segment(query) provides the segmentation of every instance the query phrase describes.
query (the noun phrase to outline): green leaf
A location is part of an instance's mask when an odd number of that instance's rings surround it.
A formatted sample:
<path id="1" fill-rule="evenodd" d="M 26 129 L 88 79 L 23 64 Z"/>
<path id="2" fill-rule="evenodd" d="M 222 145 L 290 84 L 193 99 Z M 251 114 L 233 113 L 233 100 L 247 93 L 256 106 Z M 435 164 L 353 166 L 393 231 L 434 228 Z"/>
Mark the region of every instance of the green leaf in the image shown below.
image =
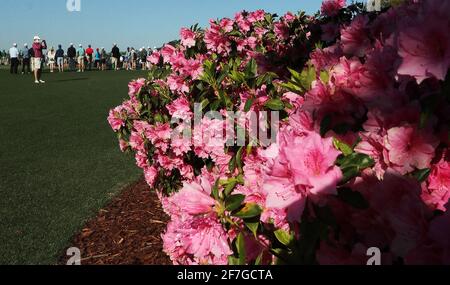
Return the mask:
<path id="1" fill-rule="evenodd" d="M 246 102 L 244 109 L 244 112 L 248 112 L 250 111 L 254 101 L 254 97 L 250 97 L 252 98 L 249 98 Z"/>
<path id="2" fill-rule="evenodd" d="M 211 195 L 217 202 L 219 199 L 219 189 L 220 179 L 217 179 L 214 186 L 213 186 Z"/>
<path id="3" fill-rule="evenodd" d="M 263 258 L 264 252 L 261 252 L 258 256 L 255 261 L 255 264 L 254 265 L 258 266 L 262 265 Z"/>
<path id="4" fill-rule="evenodd" d="M 260 215 L 262 212 L 262 210 L 259 205 L 258 205 L 254 203 L 247 203 L 241 210 L 234 214 L 233 215 L 233 216 L 244 219 L 253 218 Z"/>
<path id="5" fill-rule="evenodd" d="M 338 190 L 338 198 L 340 199 L 347 204 L 348 204 L 357 209 L 365 209 L 369 208 L 369 204 L 362 194 L 349 188 L 342 188 Z"/>
<path id="6" fill-rule="evenodd" d="M 234 211 L 241 207 L 242 204 L 246 197 L 244 196 L 246 195 L 238 194 L 237 195 L 233 195 L 228 197 L 225 201 L 225 209 L 230 212 Z"/>
<path id="7" fill-rule="evenodd" d="M 274 232 L 275 236 L 279 242 L 288 247 L 290 247 L 294 241 L 294 236 L 289 233 L 281 229 Z"/>
<path id="8" fill-rule="evenodd" d="M 329 82 L 330 78 L 329 73 L 326 71 L 321 71 L 320 74 L 320 78 L 323 83 L 327 84 Z"/>
<path id="9" fill-rule="evenodd" d="M 239 259 L 233 256 L 229 256 L 228 258 L 228 262 L 230 266 L 234 266 L 239 265 Z"/>
<path id="10" fill-rule="evenodd" d="M 242 157 L 244 149 L 244 147 L 240 147 L 236 155 L 236 163 L 238 168 L 241 174 L 242 172 L 243 174 L 243 166 Z"/>
<path id="11" fill-rule="evenodd" d="M 208 99 L 204 99 L 201 103 L 201 109 L 202 107 L 201 111 L 205 110 L 205 109 L 209 104 L 210 103 Z"/>
<path id="12" fill-rule="evenodd" d="M 423 182 L 427 180 L 431 172 L 431 169 L 427 168 L 425 169 L 419 169 L 413 172 L 412 175 L 415 178 L 420 182 Z"/>
<path id="13" fill-rule="evenodd" d="M 265 107 L 269 108 L 271 110 L 275 111 L 279 111 L 284 110 L 285 107 L 283 102 L 279 99 L 270 99 L 265 103 Z"/>
<path id="14" fill-rule="evenodd" d="M 245 222 L 246 227 L 252 232 L 256 239 L 258 231 L 260 224 L 260 222 L 258 221 L 247 221 L 249 222 Z"/>
<path id="15" fill-rule="evenodd" d="M 340 150 L 345 156 L 351 155 L 353 152 L 353 148 L 351 147 L 347 144 L 335 138 L 333 138 L 333 143 L 336 149 Z"/>
<path id="16" fill-rule="evenodd" d="M 237 250 L 239 258 L 239 265 L 245 265 L 246 263 L 246 256 L 245 239 L 243 233 L 240 233 L 237 238 L 236 243 Z"/>
<path id="17" fill-rule="evenodd" d="M 248 63 L 246 66 L 245 71 L 246 78 L 247 78 L 251 79 L 256 77 L 257 73 L 257 64 L 255 59 L 253 57 Z"/>
<path id="18" fill-rule="evenodd" d="M 233 173 L 235 171 L 236 167 L 236 156 L 234 156 L 230 161 L 228 167 L 230 172 Z"/>
<path id="19" fill-rule="evenodd" d="M 367 168 L 371 167 L 376 163 L 373 159 L 367 155 L 359 153 L 352 153 L 351 155 L 338 157 L 337 163 L 340 167 L 343 173 L 343 179 L 341 183 L 345 183 L 352 179 L 360 174 L 360 172 Z"/>
<path id="20" fill-rule="evenodd" d="M 228 197 L 234 190 L 238 183 L 235 179 L 234 179 L 230 181 L 226 186 L 224 190 L 224 193 L 225 197 Z"/>

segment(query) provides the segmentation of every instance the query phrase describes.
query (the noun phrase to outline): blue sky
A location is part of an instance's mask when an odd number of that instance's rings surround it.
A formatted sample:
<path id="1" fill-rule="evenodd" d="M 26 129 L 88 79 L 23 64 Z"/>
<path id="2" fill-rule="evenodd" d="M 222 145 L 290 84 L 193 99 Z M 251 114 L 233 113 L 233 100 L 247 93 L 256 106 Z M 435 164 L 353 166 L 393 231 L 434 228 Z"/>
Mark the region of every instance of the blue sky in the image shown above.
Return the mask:
<path id="1" fill-rule="evenodd" d="M 249 11 L 261 8 L 274 13 L 282 14 L 288 11 L 304 10 L 310 13 L 318 12 L 322 0 L 166 0 L 81 0 L 81 12 L 69 12 L 66 7 L 67 0 L 0 0 L 1 13 L 0 22 L 0 49 L 8 49 L 15 41 L 21 46 L 25 43 L 30 43 L 34 35 L 38 34 L 41 38 L 45 38 L 50 46 L 55 46 L 60 43 L 66 48 L 70 42 L 86 45 L 90 43 L 97 47 L 105 47 L 110 48 L 113 43 L 117 42 L 121 48 L 128 46 L 138 47 L 147 46 L 159 46 L 168 41 L 178 38 L 179 28 L 197 23 L 204 27 L 208 24 L 210 18 L 232 17 L 236 12 L 244 9 Z"/>

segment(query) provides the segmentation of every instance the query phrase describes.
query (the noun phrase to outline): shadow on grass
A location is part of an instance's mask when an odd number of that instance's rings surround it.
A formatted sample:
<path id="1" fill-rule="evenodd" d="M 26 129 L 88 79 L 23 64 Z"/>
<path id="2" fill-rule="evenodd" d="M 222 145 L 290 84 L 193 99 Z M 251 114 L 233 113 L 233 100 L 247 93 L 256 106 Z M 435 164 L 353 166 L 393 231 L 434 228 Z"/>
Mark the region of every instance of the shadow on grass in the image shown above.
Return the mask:
<path id="1" fill-rule="evenodd" d="M 51 81 L 55 83 L 62 82 L 78 81 L 90 80 L 89 79 L 89 78 L 75 78 L 71 79 L 65 79 L 57 80 Z"/>

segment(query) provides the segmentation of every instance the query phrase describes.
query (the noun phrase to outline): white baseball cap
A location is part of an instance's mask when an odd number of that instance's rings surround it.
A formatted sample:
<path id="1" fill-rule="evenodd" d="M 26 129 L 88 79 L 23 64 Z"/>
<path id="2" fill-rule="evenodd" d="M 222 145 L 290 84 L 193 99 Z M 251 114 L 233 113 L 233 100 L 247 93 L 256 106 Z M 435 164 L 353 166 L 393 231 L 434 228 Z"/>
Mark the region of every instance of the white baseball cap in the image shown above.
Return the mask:
<path id="1" fill-rule="evenodd" d="M 73 46 L 75 44 L 71 43 L 70 42 L 70 46 Z"/>
<path id="2" fill-rule="evenodd" d="M 12 45 L 15 47 L 17 47 L 17 44 L 15 43 Z"/>
<path id="3" fill-rule="evenodd" d="M 40 37 L 38 36 L 34 36 L 34 40 L 37 41 L 35 40 L 40 40 Z"/>
<path id="4" fill-rule="evenodd" d="M 25 42 L 24 47 L 27 47 L 29 45 L 26 43 Z"/>
<path id="5" fill-rule="evenodd" d="M 79 44 L 79 47 L 82 47 L 82 44 Z"/>

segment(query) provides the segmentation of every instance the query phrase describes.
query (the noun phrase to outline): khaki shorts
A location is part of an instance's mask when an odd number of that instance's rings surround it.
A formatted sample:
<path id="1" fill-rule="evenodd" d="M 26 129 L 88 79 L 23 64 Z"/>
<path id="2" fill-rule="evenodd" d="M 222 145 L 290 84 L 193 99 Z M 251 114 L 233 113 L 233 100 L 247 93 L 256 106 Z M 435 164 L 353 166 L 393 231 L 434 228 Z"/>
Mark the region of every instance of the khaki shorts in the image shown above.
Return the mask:
<path id="1" fill-rule="evenodd" d="M 78 64 L 82 65 L 83 63 L 84 65 L 84 57 L 78 57 Z"/>
<path id="2" fill-rule="evenodd" d="M 32 71 L 36 70 L 40 70 L 41 69 L 41 65 L 42 63 L 41 58 L 31 58 L 31 67 Z"/>

